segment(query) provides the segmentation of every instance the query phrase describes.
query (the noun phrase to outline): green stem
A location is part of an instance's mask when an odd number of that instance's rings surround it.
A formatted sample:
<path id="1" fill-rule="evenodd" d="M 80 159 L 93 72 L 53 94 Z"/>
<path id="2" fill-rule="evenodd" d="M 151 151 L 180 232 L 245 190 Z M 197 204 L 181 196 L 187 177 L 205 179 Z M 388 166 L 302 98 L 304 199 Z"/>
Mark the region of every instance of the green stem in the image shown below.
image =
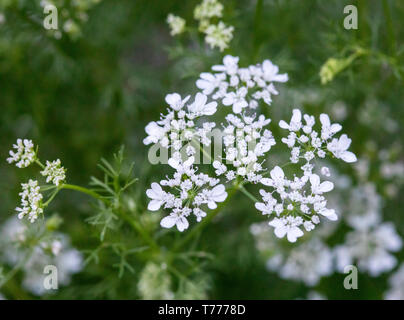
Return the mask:
<path id="1" fill-rule="evenodd" d="M 253 30 L 253 51 L 252 49 L 253 57 L 254 62 L 257 58 L 258 53 L 260 44 L 258 35 L 259 31 L 259 27 L 261 23 L 262 15 L 263 4 L 263 0 L 257 0 L 255 11 L 254 23 Z"/>
<path id="2" fill-rule="evenodd" d="M 106 199 L 97 193 L 87 188 L 75 185 L 68 184 L 64 184 L 59 188 L 61 189 L 65 189 L 74 190 L 89 195 L 94 198 L 101 201 L 106 202 Z"/>
<path id="3" fill-rule="evenodd" d="M 392 22 L 392 18 L 390 8 L 388 3 L 387 0 L 383 0 L 383 10 L 387 25 L 387 34 L 389 42 L 390 49 L 390 53 L 394 56 L 396 55 L 396 41 Z"/>
<path id="4" fill-rule="evenodd" d="M 153 250 L 159 251 L 160 249 L 158 245 L 155 241 L 136 220 L 133 220 L 129 215 L 124 212 L 119 212 L 120 216 L 129 224 L 130 224 L 135 231 L 137 231 L 150 246 Z"/>
<path id="5" fill-rule="evenodd" d="M 254 202 L 258 202 L 260 201 L 243 187 L 245 186 L 240 186 L 240 191 L 243 193 L 250 199 Z"/>
<path id="6" fill-rule="evenodd" d="M 188 243 L 193 237 L 203 230 L 206 225 L 210 223 L 210 222 L 227 204 L 236 192 L 240 187 L 240 186 L 236 184 L 229 190 L 228 191 L 228 195 L 225 201 L 219 204 L 217 208 L 215 209 L 209 214 L 180 241 L 174 247 L 173 251 L 177 251 L 178 250 Z"/>

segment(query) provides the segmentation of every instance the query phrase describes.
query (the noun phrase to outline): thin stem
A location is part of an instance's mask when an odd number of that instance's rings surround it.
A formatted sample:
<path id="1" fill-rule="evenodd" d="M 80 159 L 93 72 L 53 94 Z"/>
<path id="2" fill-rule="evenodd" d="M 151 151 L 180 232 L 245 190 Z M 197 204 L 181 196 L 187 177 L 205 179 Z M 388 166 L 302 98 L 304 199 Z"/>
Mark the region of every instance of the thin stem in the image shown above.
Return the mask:
<path id="1" fill-rule="evenodd" d="M 77 191 L 89 195 L 94 198 L 101 201 L 106 202 L 106 199 L 102 196 L 95 192 L 87 188 L 75 185 L 68 184 L 64 184 L 59 188 L 62 189 L 68 189 Z"/>
<path id="2" fill-rule="evenodd" d="M 258 202 L 260 201 L 243 187 L 245 186 L 240 186 L 240 191 L 243 193 L 250 199 L 254 202 Z"/>
<path id="3" fill-rule="evenodd" d="M 228 191 L 228 195 L 225 201 L 219 204 L 218 207 L 209 214 L 195 227 L 179 242 L 178 242 L 176 246 L 174 246 L 174 251 L 178 250 L 188 243 L 193 237 L 203 230 L 206 225 L 209 224 L 212 219 L 220 212 L 223 207 L 225 207 L 230 200 L 236 192 L 240 187 L 240 186 L 236 184 Z"/>
<path id="4" fill-rule="evenodd" d="M 131 219 L 129 215 L 124 212 L 119 212 L 120 216 L 128 223 L 130 224 L 135 231 L 137 231 L 150 246 L 152 248 L 157 251 L 161 250 L 155 241 L 136 220 Z"/>
<path id="5" fill-rule="evenodd" d="M 255 11 L 254 23 L 253 30 L 253 49 L 252 51 L 253 55 L 253 59 L 256 60 L 257 58 L 258 53 L 260 44 L 258 35 L 262 17 L 263 1 L 264 0 L 257 0 Z"/>
<path id="6" fill-rule="evenodd" d="M 396 41 L 392 22 L 392 18 L 390 8 L 388 3 L 387 0 L 383 0 L 383 10 L 387 25 L 387 34 L 389 42 L 390 49 L 390 53 L 394 56 L 396 55 Z"/>

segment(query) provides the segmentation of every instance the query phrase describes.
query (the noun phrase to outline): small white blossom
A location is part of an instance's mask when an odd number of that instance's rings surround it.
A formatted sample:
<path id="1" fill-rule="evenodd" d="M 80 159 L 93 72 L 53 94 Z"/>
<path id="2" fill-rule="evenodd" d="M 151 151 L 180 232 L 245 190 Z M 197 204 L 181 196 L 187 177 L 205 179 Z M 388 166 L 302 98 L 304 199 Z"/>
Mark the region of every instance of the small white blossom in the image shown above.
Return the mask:
<path id="1" fill-rule="evenodd" d="M 34 162 L 36 157 L 36 153 L 34 149 L 34 145 L 32 141 L 27 139 L 21 140 L 23 139 L 17 139 L 17 143 L 13 145 L 13 148 L 17 151 L 10 150 L 9 153 L 10 157 L 8 158 L 7 159 L 8 163 L 16 163 L 17 168 L 25 168 L 27 167 Z"/>
<path id="2" fill-rule="evenodd" d="M 186 23 L 184 19 L 178 16 L 176 16 L 170 13 L 167 18 L 167 22 L 170 28 L 170 32 L 171 36 L 174 36 L 183 33 L 185 30 L 185 25 Z"/>
<path id="3" fill-rule="evenodd" d="M 19 194 L 21 198 L 21 207 L 17 207 L 16 210 L 18 213 L 18 218 L 21 219 L 27 216 L 28 220 L 32 223 L 43 213 L 43 208 L 42 201 L 43 197 L 40 192 L 40 188 L 38 182 L 30 179 L 27 183 L 21 183 L 22 188 L 22 192 Z"/>
<path id="4" fill-rule="evenodd" d="M 218 47 L 220 51 L 222 51 L 227 48 L 229 44 L 233 37 L 234 26 L 228 26 L 228 27 L 221 21 L 216 25 L 209 25 L 204 32 L 206 33 L 205 39 L 206 43 L 210 45 L 211 48 Z"/>
<path id="5" fill-rule="evenodd" d="M 65 172 L 66 170 L 61 165 L 61 163 L 59 159 L 56 160 L 51 162 L 49 161 L 46 162 L 46 166 L 42 172 L 41 170 L 41 174 L 46 177 L 46 181 L 47 183 L 51 182 L 55 185 L 58 186 L 65 181 L 66 177 Z"/>

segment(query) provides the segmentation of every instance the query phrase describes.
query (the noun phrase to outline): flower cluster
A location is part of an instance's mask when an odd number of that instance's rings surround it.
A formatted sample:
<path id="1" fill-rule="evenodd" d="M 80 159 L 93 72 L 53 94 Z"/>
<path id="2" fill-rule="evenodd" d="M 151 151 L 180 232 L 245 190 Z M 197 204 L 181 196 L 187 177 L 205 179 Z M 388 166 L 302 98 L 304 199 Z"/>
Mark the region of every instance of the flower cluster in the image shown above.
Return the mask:
<path id="1" fill-rule="evenodd" d="M 262 178 L 261 172 L 264 170 L 259 160 L 264 161 L 263 157 L 271 148 L 276 142 L 270 130 L 263 128 L 269 124 L 271 120 L 266 118 L 262 115 L 255 121 L 255 116 L 240 116 L 232 114 L 226 115 L 227 124 L 224 128 L 223 132 L 224 154 L 225 164 L 218 160 L 213 161 L 213 166 L 216 170 L 218 176 L 225 174 L 227 181 L 231 181 L 235 179 L 246 180 L 253 183 L 258 183 Z"/>
<path id="2" fill-rule="evenodd" d="M 300 167 L 303 173 L 300 177 L 295 175 L 293 179 L 286 178 L 283 170 L 278 166 L 271 170 L 269 178 L 261 178 L 261 183 L 272 188 L 272 192 L 266 192 L 263 188 L 260 192 L 264 201 L 256 203 L 256 208 L 264 214 L 269 215 L 275 214 L 275 217 L 269 224 L 275 228 L 275 233 L 280 239 L 286 235 L 290 242 L 295 242 L 297 238 L 303 236 L 302 226 L 307 231 L 313 230 L 320 221 L 319 217 L 323 216 L 333 221 L 337 220 L 336 210 L 327 208 L 327 201 L 324 194 L 331 191 L 335 185 L 329 181 L 322 181 L 318 174 L 313 173 L 315 166 L 313 161 L 317 158 L 324 159 L 327 155 L 341 159 L 346 162 L 356 162 L 356 157 L 352 152 L 348 151 L 351 141 L 344 133 L 339 139 L 332 137 L 341 130 L 342 126 L 338 124 L 332 124 L 327 114 L 320 114 L 321 132 L 314 130 L 315 120 L 314 116 L 304 115 L 305 123 L 302 123 L 302 115 L 300 109 L 294 109 L 291 121 L 287 124 L 283 119 L 279 123 L 280 128 L 289 130 L 289 136 L 281 141 L 291 149 L 290 163 L 297 164 L 303 159 L 305 163 Z M 323 176 L 330 177 L 330 171 L 328 167 L 322 167 L 320 171 Z"/>
<path id="3" fill-rule="evenodd" d="M 46 161 L 46 166 L 42 172 L 41 170 L 41 174 L 46 177 L 46 181 L 47 183 L 51 182 L 55 185 L 58 186 L 65 181 L 66 178 L 65 171 L 64 167 L 61 166 L 61 162 L 58 158 L 57 160 L 50 162 L 51 161 Z"/>
<path id="4" fill-rule="evenodd" d="M 313 230 L 316 225 L 320 223 L 320 215 L 334 221 L 338 219 L 334 209 L 327 209 L 327 201 L 323 194 L 332 190 L 334 186 L 333 183 L 328 181 L 320 182 L 320 178 L 317 174 L 305 175 L 299 178 L 295 176 L 293 180 L 286 179 L 283 169 L 277 166 L 270 171 L 270 178 L 262 178 L 261 183 L 272 188 L 272 192 L 267 192 L 263 189 L 259 190 L 264 202 L 258 202 L 254 205 L 265 215 L 271 216 L 275 214 L 274 219 L 268 224 L 276 229 L 274 231 L 277 237 L 281 238 L 286 235 L 289 242 L 295 242 L 297 238 L 303 236 L 302 226 L 307 231 Z"/>
<path id="5" fill-rule="evenodd" d="M 176 171 L 171 179 L 163 180 L 159 183 L 152 183 L 151 188 L 146 191 L 147 195 L 151 200 L 148 206 L 149 210 L 154 211 L 159 210 L 162 206 L 166 209 L 170 209 L 172 213 L 161 220 L 161 226 L 165 228 L 170 228 L 176 226 L 178 230 L 182 232 L 189 227 L 187 217 L 192 213 L 198 222 L 206 216 L 206 212 L 200 208 L 205 204 L 209 209 L 213 209 L 217 208 L 217 203 L 222 202 L 226 199 L 227 195 L 225 188 L 222 184 L 218 184 L 219 180 L 202 173 L 197 173 L 193 166 L 194 157 L 190 157 L 187 161 L 182 162 L 178 153 L 177 157 L 170 158 L 169 163 Z M 161 186 L 170 187 L 172 192 L 164 191 Z"/>
<path id="6" fill-rule="evenodd" d="M 183 33 L 185 30 L 186 21 L 182 18 L 178 16 L 172 15 L 174 14 L 169 14 L 167 17 L 167 22 L 169 26 L 171 31 L 170 32 L 171 36 L 174 36 Z"/>
<path id="7" fill-rule="evenodd" d="M 6 160 L 10 163 L 16 163 L 16 167 L 23 168 L 27 167 L 31 164 L 36 163 L 44 170 L 40 171 L 42 176 L 46 177 L 46 181 L 47 183 L 51 182 L 57 187 L 64 183 L 66 178 L 66 169 L 61 165 L 61 161 L 58 159 L 54 161 L 46 161 L 46 166 L 41 163 L 37 156 L 37 153 L 34 149 L 34 145 L 32 141 L 27 139 L 17 139 L 17 143 L 12 146 L 17 151 L 9 150 L 10 157 Z M 19 194 L 21 198 L 21 206 L 16 208 L 18 214 L 18 218 L 21 219 L 25 217 L 32 223 L 36 221 L 37 219 L 43 212 L 44 207 L 49 203 L 42 204 L 43 196 L 40 191 L 40 186 L 37 180 L 29 179 L 28 183 L 22 183 L 22 192 Z M 57 188 L 54 192 L 58 192 Z"/>
<path id="8" fill-rule="evenodd" d="M 22 285 L 25 289 L 34 294 L 39 296 L 51 293 L 43 286 L 46 275 L 43 268 L 48 265 L 53 265 L 57 267 L 59 285 L 68 285 L 73 274 L 80 272 L 84 265 L 82 256 L 80 252 L 71 246 L 70 240 L 68 236 L 59 232 L 53 232 L 47 229 L 42 232 L 35 232 L 21 221 L 12 217 L 5 222 L 0 231 L 0 261 L 12 266 L 14 266 L 23 261 L 30 251 L 29 258 L 21 267 L 22 275 Z M 49 219 L 45 222 L 49 223 Z"/>
<path id="9" fill-rule="evenodd" d="M 303 116 L 305 123 L 302 122 L 302 115 L 300 109 L 294 109 L 292 117 L 289 124 L 282 120 L 278 123 L 280 127 L 289 131 L 288 137 L 281 140 L 291 149 L 291 154 L 290 161 L 297 164 L 301 159 L 305 159 L 307 163 L 301 168 L 306 172 L 310 173 L 314 167 L 312 162 L 316 157 L 325 158 L 327 154 L 349 163 L 357 161 L 356 157 L 352 152 L 348 151 L 351 141 L 346 134 L 342 134 L 339 138 L 333 138 L 335 134 L 342 130 L 342 126 L 336 123 L 331 124 L 329 116 L 325 114 L 320 115 L 321 130 L 317 131 L 313 128 L 316 122 L 314 116 L 306 114 Z M 327 168 L 323 170 L 326 176 L 328 173 Z"/>
<path id="10" fill-rule="evenodd" d="M 34 145 L 32 141 L 27 139 L 21 140 L 23 139 L 17 139 L 17 143 L 13 145 L 13 148 L 17 151 L 10 150 L 9 153 L 10 157 L 8 158 L 7 159 L 8 163 L 16 163 L 17 168 L 25 168 L 27 167 L 34 162 L 35 162 L 36 157 L 36 153 L 34 149 Z"/>
<path id="11" fill-rule="evenodd" d="M 211 102 L 207 103 L 207 96 L 200 93 L 196 94 L 194 102 L 184 106 L 190 98 L 190 95 L 183 99 L 176 93 L 166 95 L 166 101 L 170 107 L 166 115 L 162 115 L 159 121 L 155 122 L 150 122 L 145 129 L 148 136 L 143 141 L 146 145 L 159 143 L 163 148 L 171 148 L 175 151 L 181 150 L 185 144 L 189 144 L 187 149 L 187 153 L 190 157 L 197 152 L 191 144 L 190 146 L 191 141 L 199 142 L 205 145 L 210 145 L 210 140 L 207 135 L 215 125 L 215 123 L 206 122 L 201 126 L 196 126 L 195 122 L 199 117 L 212 115 L 216 112 L 217 106 L 217 102 Z"/>
<path id="12" fill-rule="evenodd" d="M 236 184 L 259 183 L 272 189 L 268 191 L 260 189 L 262 200 L 255 203 L 257 209 L 271 218 L 269 225 L 273 227 L 276 237 L 286 237 L 290 242 L 294 242 L 303 235 L 302 228 L 311 232 L 320 222 L 320 217 L 325 217 L 334 222 L 338 218 L 334 209 L 328 208 L 325 194 L 333 190 L 334 184 L 330 181 L 322 181 L 319 175 L 313 172 L 316 158 L 323 159 L 327 156 L 341 159 L 347 162 L 356 162 L 356 156 L 348 150 L 351 140 L 344 134 L 338 138 L 334 137 L 343 127 L 338 124 L 332 124 L 327 114 L 320 114 L 321 127 L 317 132 L 314 128 L 315 117 L 305 114 L 303 124 L 301 111 L 295 108 L 290 123 L 281 120 L 279 124 L 280 128 L 289 130 L 289 135 L 281 141 L 291 149 L 291 162 L 297 164 L 302 158 L 306 161 L 301 167 L 302 175 L 295 175 L 289 180 L 281 167 L 275 166 L 267 177 L 264 163 L 271 149 L 276 143 L 271 131 L 266 128 L 272 121 L 263 115 L 254 114 L 260 102 L 270 106 L 272 102 L 272 94 L 279 94 L 272 83 L 277 82 L 284 82 L 288 80 L 287 74 L 279 74 L 279 68 L 269 60 L 244 68 L 238 66 L 239 58 L 227 55 L 223 60 L 223 64 L 212 66 L 213 73 L 202 73 L 195 84 L 201 91 L 195 95 L 194 102 L 188 103 L 190 96 L 183 98 L 177 93 L 166 95 L 166 101 L 169 106 L 168 115 L 162 115 L 159 121 L 149 123 L 146 127 L 147 136 L 144 140 L 144 144 L 159 144 L 164 148 L 170 149 L 173 154 L 166 162 L 177 171 L 172 179 L 163 180 L 158 184 L 154 182 L 146 194 L 152 199 L 148 208 L 153 211 L 163 208 L 172 210 L 170 214 L 162 220 L 161 225 L 167 228 L 175 226 L 181 231 L 185 230 L 189 225 L 187 218 L 193 212 L 198 222 L 207 214 L 199 205 L 207 203 L 209 210 L 216 207 L 215 202 L 225 201 L 226 195 L 224 184 L 219 184 L 221 178 Z M 199 173 L 194 161 L 199 152 L 212 143 L 208 135 L 216 126 L 215 122 L 202 121 L 202 117 L 209 117 L 215 114 L 220 104 L 225 110 L 227 105 L 232 107 L 225 117 L 226 123 L 222 125 L 221 140 L 224 144 L 223 151 L 221 143 L 219 155 L 210 156 L 217 178 L 212 178 L 205 174 Z M 321 175 L 329 177 L 331 172 L 328 167 L 321 167 Z M 174 193 L 164 191 L 161 185 L 175 189 Z M 196 149 L 195 142 L 203 146 Z"/>
<path id="13" fill-rule="evenodd" d="M 212 49 L 216 47 L 221 51 L 227 48 L 233 37 L 234 26 L 228 26 L 221 20 L 217 21 L 218 18 L 222 18 L 223 5 L 217 0 L 204 0 L 194 8 L 194 16 L 195 20 L 199 21 L 199 25 L 198 30 L 205 34 L 205 41 Z M 186 21 L 182 18 L 174 15 L 170 13 L 167 18 L 167 22 L 170 28 L 170 34 L 173 36 L 183 33 L 185 30 Z"/>
<path id="14" fill-rule="evenodd" d="M 221 100 L 224 106 L 232 106 L 233 113 L 238 114 L 246 108 L 257 109 L 259 101 L 263 101 L 266 105 L 271 105 L 272 99 L 272 95 L 277 95 L 278 93 L 274 86 L 273 82 L 287 82 L 288 78 L 287 74 L 279 74 L 279 68 L 269 60 L 265 60 L 262 64 L 252 65 L 246 68 L 241 68 L 238 66 L 239 58 L 228 55 L 223 58 L 223 65 L 216 65 L 211 68 L 214 73 L 202 73 L 199 80 L 196 82 L 196 86 L 205 94 L 212 97 L 215 100 Z"/>
<path id="15" fill-rule="evenodd" d="M 22 188 L 22 192 L 19 194 L 21 198 L 21 207 L 17 207 L 16 210 L 18 213 L 18 218 L 21 219 L 27 216 L 28 220 L 32 223 L 43 213 L 43 208 L 42 201 L 43 197 L 40 191 L 40 186 L 38 185 L 38 181 L 30 180 L 26 183 L 21 183 Z"/>
<path id="16" fill-rule="evenodd" d="M 396 232 L 394 225 L 390 222 L 386 222 L 367 229 L 351 231 L 347 234 L 345 244 L 335 247 L 335 253 L 337 261 L 337 268 L 340 272 L 344 271 L 345 266 L 352 265 L 355 261 L 362 271 L 366 271 L 372 276 L 377 276 L 382 273 L 390 270 L 396 266 L 398 260 L 390 253 L 399 251 L 402 247 L 402 241 Z"/>

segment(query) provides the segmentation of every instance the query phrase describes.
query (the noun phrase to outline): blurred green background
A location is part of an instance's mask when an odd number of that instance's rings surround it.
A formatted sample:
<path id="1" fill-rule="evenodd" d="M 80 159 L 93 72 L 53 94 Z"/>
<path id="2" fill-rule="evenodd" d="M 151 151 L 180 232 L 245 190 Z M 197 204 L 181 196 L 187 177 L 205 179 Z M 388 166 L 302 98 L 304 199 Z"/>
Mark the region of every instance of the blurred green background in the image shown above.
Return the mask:
<path id="1" fill-rule="evenodd" d="M 152 181 L 159 180 L 167 168 L 149 165 L 147 158 L 148 148 L 142 144 L 145 125 L 165 111 L 164 97 L 169 92 L 196 93 L 195 82 L 200 74 L 221 61 L 223 54 L 238 55 L 243 66 L 270 59 L 289 75 L 289 82 L 280 87 L 280 94 L 270 108 L 273 123 L 288 118 L 292 107 L 301 107 L 313 114 L 328 113 L 332 116 L 336 103 L 346 106 L 346 118 L 340 122 L 353 141 L 352 148 L 359 158 L 365 157 L 370 163 L 369 180 L 376 184 L 377 190 L 384 198 L 384 220 L 393 221 L 400 235 L 404 237 L 403 190 L 401 182 L 385 180 L 381 174 L 380 150 L 388 150 L 395 161 L 403 160 L 404 91 L 402 78 L 404 74 L 404 1 L 340 0 L 264 0 L 260 14 L 256 13 L 256 1 L 239 1 L 223 0 L 225 21 L 235 27 L 234 38 L 229 49 L 223 53 L 207 48 L 199 38 L 189 39 L 186 35 L 172 39 L 165 21 L 170 11 L 192 22 L 192 11 L 198 1 L 174 1 L 102 0 L 87 10 L 88 20 L 79 24 L 79 34 L 56 39 L 42 27 L 43 13 L 38 1 L 0 0 L 1 21 L 0 27 L 0 151 L 0 222 L 13 215 L 21 182 L 29 177 L 31 169 L 19 170 L 6 163 L 7 152 L 18 137 L 30 138 L 38 145 L 42 159 L 61 159 L 68 172 L 68 182 L 85 186 L 92 175 L 101 176 L 96 166 L 101 157 L 110 158 L 124 144 L 127 158 L 135 162 L 135 175 L 141 179 L 130 192 L 140 207 L 148 205 L 144 193 Z M 202 297 L 222 299 L 288 299 L 305 298 L 310 289 L 298 282 L 284 280 L 266 270 L 264 261 L 254 248 L 254 240 L 249 231 L 251 223 L 263 221 L 248 199 L 240 196 L 235 199 L 220 216 L 217 222 L 208 226 L 200 239 L 201 248 L 215 256 L 205 264 L 204 271 L 209 280 L 200 285 L 208 287 Z M 127 273 L 119 280 L 113 258 L 106 253 L 98 264 L 91 263 L 66 286 L 46 298 L 57 299 L 112 298 L 127 299 L 138 298 L 136 284 L 141 268 L 134 265 L 135 273 Z M 91 204 L 85 196 L 67 191 L 61 194 L 48 211 L 58 213 L 64 220 L 61 230 L 71 236 L 73 245 L 80 250 L 90 250 L 98 245 L 98 236 L 93 227 L 83 221 L 92 214 Z M 360 290 L 345 290 L 342 285 L 344 274 L 335 274 L 321 280 L 316 289 L 331 299 L 381 299 L 387 286 L 387 275 L 373 278 L 361 273 L 359 278 Z M 358 58 L 329 83 L 322 86 L 319 75 L 321 67 L 331 57 L 342 59 L 350 55 L 358 46 L 378 53 Z M 343 7 L 348 4 L 356 4 L 359 12 L 359 30 L 343 29 Z M 35 298 L 18 286 L 20 274 L 4 291 L 7 298 Z M 343 166 L 341 170 L 359 184 L 352 166 Z M 387 193 L 391 184 L 396 187 L 394 197 Z M 402 262 L 404 256 L 402 252 L 397 255 Z"/>

